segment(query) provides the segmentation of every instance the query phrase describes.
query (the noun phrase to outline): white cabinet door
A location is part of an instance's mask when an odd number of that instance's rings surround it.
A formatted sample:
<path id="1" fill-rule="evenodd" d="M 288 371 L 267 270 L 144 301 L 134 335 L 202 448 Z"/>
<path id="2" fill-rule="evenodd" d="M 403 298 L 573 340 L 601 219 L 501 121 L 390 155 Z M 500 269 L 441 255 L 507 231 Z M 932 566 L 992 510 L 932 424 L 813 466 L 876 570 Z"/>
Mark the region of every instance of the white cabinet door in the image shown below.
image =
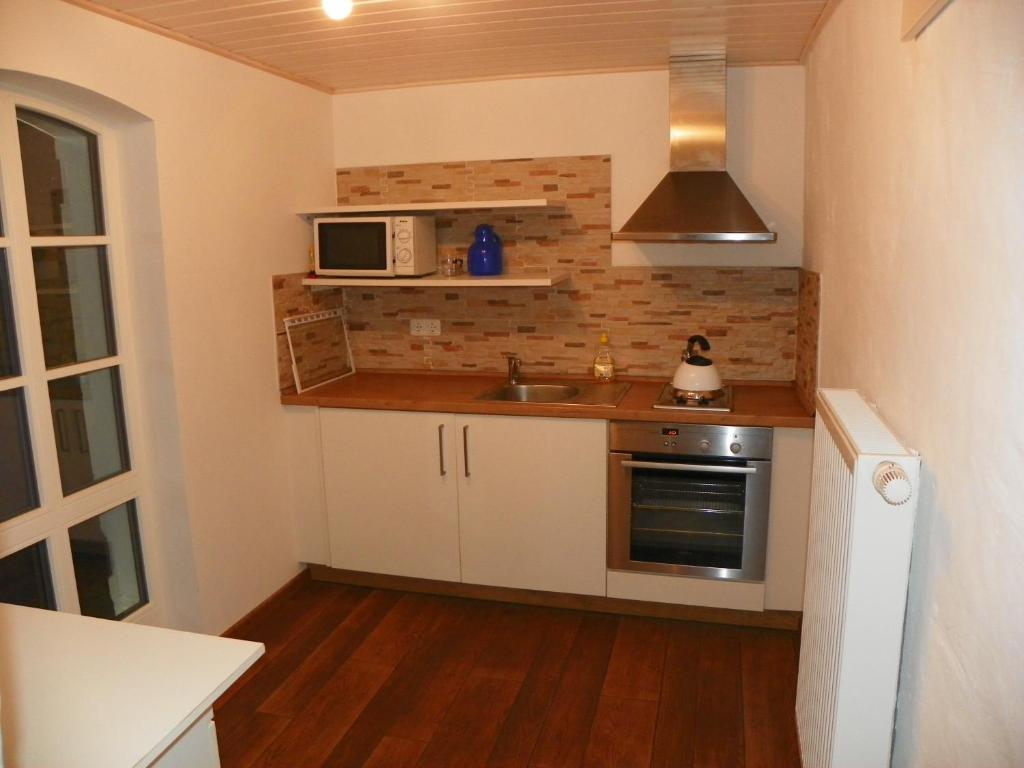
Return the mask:
<path id="1" fill-rule="evenodd" d="M 775 428 L 773 438 L 770 510 L 767 546 L 765 583 L 765 607 L 768 609 L 802 611 L 813 457 L 814 430 L 810 429 L 791 429 Z"/>
<path id="2" fill-rule="evenodd" d="M 221 768 L 215 725 L 212 716 L 212 711 L 208 710 L 198 721 L 190 726 L 149 768 Z"/>
<path id="3" fill-rule="evenodd" d="M 334 409 L 321 409 L 322 459 L 332 568 L 452 581 L 460 580 L 457 481 L 453 416 L 446 414 Z"/>
<path id="4" fill-rule="evenodd" d="M 462 553 L 462 580 L 467 583 L 594 595 L 605 595 L 606 559 L 606 511 L 607 427 L 604 421 L 550 418 L 457 415 L 459 498 Z"/>

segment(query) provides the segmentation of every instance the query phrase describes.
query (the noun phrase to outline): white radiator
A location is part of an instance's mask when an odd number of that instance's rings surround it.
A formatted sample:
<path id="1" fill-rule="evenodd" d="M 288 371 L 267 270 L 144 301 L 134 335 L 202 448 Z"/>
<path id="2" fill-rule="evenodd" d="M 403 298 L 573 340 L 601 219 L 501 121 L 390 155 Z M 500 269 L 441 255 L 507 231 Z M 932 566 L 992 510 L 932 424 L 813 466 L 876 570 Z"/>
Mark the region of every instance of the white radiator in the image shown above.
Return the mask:
<path id="1" fill-rule="evenodd" d="M 814 464 L 796 713 L 804 768 L 883 768 L 890 764 L 892 738 L 914 520 L 918 493 L 919 458 L 904 447 L 869 406 L 854 390 L 820 390 L 814 449 Z"/>

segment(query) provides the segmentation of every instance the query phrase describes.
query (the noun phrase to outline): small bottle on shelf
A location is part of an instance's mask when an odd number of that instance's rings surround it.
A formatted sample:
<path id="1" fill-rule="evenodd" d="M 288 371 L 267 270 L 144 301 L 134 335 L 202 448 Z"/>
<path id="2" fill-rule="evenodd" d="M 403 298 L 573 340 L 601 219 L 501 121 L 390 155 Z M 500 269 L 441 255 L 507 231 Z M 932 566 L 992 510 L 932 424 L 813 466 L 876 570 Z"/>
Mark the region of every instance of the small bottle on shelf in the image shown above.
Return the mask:
<path id="1" fill-rule="evenodd" d="M 602 332 L 599 340 L 599 344 L 593 365 L 593 375 L 596 380 L 605 382 L 614 380 L 615 376 L 615 370 L 614 361 L 609 348 L 609 338 L 607 332 Z"/>

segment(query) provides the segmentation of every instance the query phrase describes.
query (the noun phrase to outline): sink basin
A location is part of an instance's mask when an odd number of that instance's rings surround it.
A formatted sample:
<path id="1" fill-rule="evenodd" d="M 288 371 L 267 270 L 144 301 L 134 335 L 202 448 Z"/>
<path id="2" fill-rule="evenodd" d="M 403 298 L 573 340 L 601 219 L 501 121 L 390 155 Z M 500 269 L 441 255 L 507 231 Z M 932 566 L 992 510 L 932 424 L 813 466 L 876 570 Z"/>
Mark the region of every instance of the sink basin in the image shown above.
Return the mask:
<path id="1" fill-rule="evenodd" d="M 580 391 L 578 387 L 559 384 L 517 384 L 513 385 L 505 385 L 487 395 L 487 399 L 493 400 L 532 403 L 555 403 L 568 401 L 577 396 Z"/>
<path id="2" fill-rule="evenodd" d="M 613 407 L 619 403 L 629 388 L 629 383 L 597 383 L 582 381 L 572 383 L 550 382 L 504 384 L 480 395 L 475 399 L 496 402 L 505 402 L 562 405 L 585 405 Z"/>

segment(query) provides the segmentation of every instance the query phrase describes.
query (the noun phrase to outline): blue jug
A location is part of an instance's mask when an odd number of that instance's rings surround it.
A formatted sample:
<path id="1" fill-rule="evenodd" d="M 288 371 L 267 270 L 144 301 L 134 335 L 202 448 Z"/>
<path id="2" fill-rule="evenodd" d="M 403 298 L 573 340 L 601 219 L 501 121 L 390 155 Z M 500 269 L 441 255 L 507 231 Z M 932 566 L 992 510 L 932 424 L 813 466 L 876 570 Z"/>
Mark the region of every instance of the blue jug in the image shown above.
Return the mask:
<path id="1" fill-rule="evenodd" d="M 468 253 L 468 272 L 474 276 L 493 276 L 503 274 L 503 245 L 501 239 L 490 225 L 482 224 L 475 229 L 475 241 L 470 247 Z"/>

